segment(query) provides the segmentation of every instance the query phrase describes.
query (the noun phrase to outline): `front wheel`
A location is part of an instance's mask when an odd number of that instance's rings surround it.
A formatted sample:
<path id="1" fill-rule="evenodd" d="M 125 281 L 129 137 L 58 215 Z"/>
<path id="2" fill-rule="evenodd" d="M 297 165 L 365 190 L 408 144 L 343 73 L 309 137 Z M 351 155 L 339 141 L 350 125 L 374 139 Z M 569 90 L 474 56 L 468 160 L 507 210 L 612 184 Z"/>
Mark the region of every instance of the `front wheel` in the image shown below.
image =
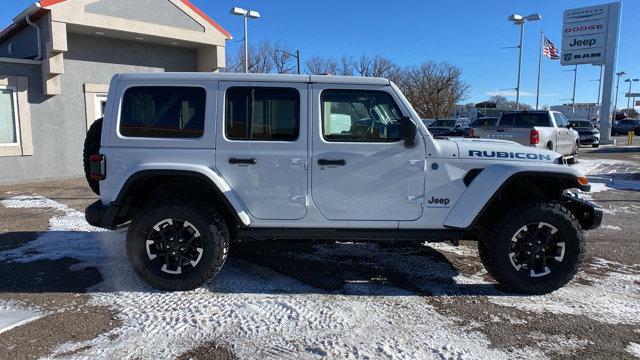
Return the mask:
<path id="1" fill-rule="evenodd" d="M 128 258 L 135 272 L 152 287 L 162 290 L 179 291 L 195 289 L 209 282 L 222 268 L 229 250 L 229 235 L 223 218 L 211 207 L 196 201 L 171 198 L 152 202 L 135 216 L 127 233 L 126 245 Z"/>
<path id="2" fill-rule="evenodd" d="M 508 290 L 528 294 L 544 294 L 552 292 L 567 284 L 575 275 L 584 256 L 585 246 L 584 233 L 575 217 L 567 208 L 556 202 L 537 202 L 525 205 L 503 217 L 489 234 L 480 238 L 478 243 L 481 260 L 490 275 L 501 285 Z"/>
<path id="3" fill-rule="evenodd" d="M 576 142 L 572 151 L 572 155 L 567 161 L 568 164 L 576 164 L 578 161 L 578 155 L 580 146 L 578 142 Z"/>

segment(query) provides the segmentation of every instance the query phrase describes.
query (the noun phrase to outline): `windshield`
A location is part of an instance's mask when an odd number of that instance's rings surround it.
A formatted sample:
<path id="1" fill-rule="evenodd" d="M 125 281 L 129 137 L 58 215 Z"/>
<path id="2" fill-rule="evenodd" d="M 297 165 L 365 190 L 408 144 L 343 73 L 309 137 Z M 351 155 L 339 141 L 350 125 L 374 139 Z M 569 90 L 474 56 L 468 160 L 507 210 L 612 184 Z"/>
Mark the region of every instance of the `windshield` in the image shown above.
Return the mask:
<path id="1" fill-rule="evenodd" d="M 572 127 L 577 128 L 590 128 L 594 126 L 588 121 L 576 120 L 575 120 L 571 120 L 570 123 Z"/>
<path id="2" fill-rule="evenodd" d="M 536 113 L 523 112 L 519 113 L 506 113 L 501 116 L 499 123 L 500 126 L 521 126 L 525 127 L 536 126 L 550 126 L 549 117 L 547 113 Z"/>
<path id="3" fill-rule="evenodd" d="M 433 127 L 455 127 L 456 121 L 454 120 L 438 120 L 436 121 L 429 126 Z"/>

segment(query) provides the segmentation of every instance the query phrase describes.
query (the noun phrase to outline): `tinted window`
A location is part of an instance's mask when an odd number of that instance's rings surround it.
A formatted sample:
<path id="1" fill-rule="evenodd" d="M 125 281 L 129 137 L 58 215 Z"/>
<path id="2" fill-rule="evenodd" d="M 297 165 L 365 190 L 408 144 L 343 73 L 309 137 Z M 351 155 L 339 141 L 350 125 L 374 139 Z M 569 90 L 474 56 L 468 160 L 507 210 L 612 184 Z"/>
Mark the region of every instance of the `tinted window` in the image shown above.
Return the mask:
<path id="1" fill-rule="evenodd" d="M 374 142 L 388 142 L 400 140 L 400 125 L 399 120 L 402 116 L 401 111 L 391 96 L 385 92 L 356 90 L 324 90 L 321 98 L 322 106 L 323 132 L 324 138 L 329 141 Z"/>
<path id="2" fill-rule="evenodd" d="M 520 113 L 506 113 L 501 116 L 499 123 L 500 126 L 521 126 L 525 127 L 536 126 L 549 126 L 549 119 L 547 113 L 531 113 L 524 112 Z"/>
<path id="3" fill-rule="evenodd" d="M 454 120 L 437 120 L 430 126 L 437 127 L 448 127 L 452 128 L 455 127 L 456 123 L 456 121 Z"/>
<path id="4" fill-rule="evenodd" d="M 204 123 L 206 92 L 203 88 L 189 87 L 135 87 L 127 89 L 123 98 L 120 123 L 120 132 L 123 136 L 136 137 L 171 138 L 197 138 L 202 136 L 204 131 Z"/>
<path id="5" fill-rule="evenodd" d="M 498 118 L 478 118 L 477 120 L 473 122 L 471 126 L 494 126 L 497 124 L 498 120 Z"/>
<path id="6" fill-rule="evenodd" d="M 226 95 L 225 122 L 227 138 L 234 140 L 269 140 L 292 141 L 297 139 L 299 134 L 300 100 L 299 92 L 295 89 L 289 88 L 245 87 L 234 87 L 228 89 Z"/>

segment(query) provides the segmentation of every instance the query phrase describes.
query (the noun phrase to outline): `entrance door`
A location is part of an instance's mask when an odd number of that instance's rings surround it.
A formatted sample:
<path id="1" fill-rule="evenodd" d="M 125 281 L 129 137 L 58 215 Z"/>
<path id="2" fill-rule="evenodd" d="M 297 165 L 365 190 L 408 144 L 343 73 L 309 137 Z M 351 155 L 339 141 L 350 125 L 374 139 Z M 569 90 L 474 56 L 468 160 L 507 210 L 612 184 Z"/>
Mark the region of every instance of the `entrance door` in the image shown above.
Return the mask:
<path id="1" fill-rule="evenodd" d="M 425 177 L 425 150 L 423 140 L 419 137 L 416 147 L 406 148 L 400 138 L 400 125 L 398 120 L 403 116 L 394 94 L 389 92 L 390 86 L 372 86 L 368 89 L 351 89 L 347 86 L 328 84 L 314 84 L 313 91 L 312 170 L 312 199 L 325 218 L 332 220 L 415 220 L 421 216 Z"/>
<path id="2" fill-rule="evenodd" d="M 308 179 L 306 166 L 307 152 L 307 83 L 247 83 L 219 82 L 219 95 L 218 118 L 223 120 L 223 126 L 217 126 L 216 157 L 216 168 L 229 183 L 254 218 L 268 220 L 301 219 L 306 215 Z"/>

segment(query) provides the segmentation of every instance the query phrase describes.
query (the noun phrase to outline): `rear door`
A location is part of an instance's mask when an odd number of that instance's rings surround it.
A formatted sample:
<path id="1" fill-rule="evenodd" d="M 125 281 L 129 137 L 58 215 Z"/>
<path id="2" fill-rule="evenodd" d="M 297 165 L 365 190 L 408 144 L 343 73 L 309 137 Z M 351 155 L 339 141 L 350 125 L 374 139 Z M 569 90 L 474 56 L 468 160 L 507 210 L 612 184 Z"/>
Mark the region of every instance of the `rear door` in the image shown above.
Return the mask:
<path id="1" fill-rule="evenodd" d="M 400 138 L 400 124 L 398 120 L 403 116 L 398 99 L 389 86 L 353 86 L 333 84 L 313 84 L 312 155 L 311 159 L 312 179 L 312 200 L 325 218 L 332 220 L 393 221 L 418 219 L 422 214 L 422 206 L 424 199 L 425 167 L 425 143 L 418 135 L 416 147 L 406 148 Z"/>
<path id="2" fill-rule="evenodd" d="M 219 86 L 218 119 L 223 119 L 222 131 L 218 131 L 216 145 L 216 167 L 255 218 L 267 220 L 301 219 L 306 215 L 308 179 L 306 162 L 307 154 L 307 135 L 308 95 L 306 83 L 230 82 L 220 81 Z"/>

